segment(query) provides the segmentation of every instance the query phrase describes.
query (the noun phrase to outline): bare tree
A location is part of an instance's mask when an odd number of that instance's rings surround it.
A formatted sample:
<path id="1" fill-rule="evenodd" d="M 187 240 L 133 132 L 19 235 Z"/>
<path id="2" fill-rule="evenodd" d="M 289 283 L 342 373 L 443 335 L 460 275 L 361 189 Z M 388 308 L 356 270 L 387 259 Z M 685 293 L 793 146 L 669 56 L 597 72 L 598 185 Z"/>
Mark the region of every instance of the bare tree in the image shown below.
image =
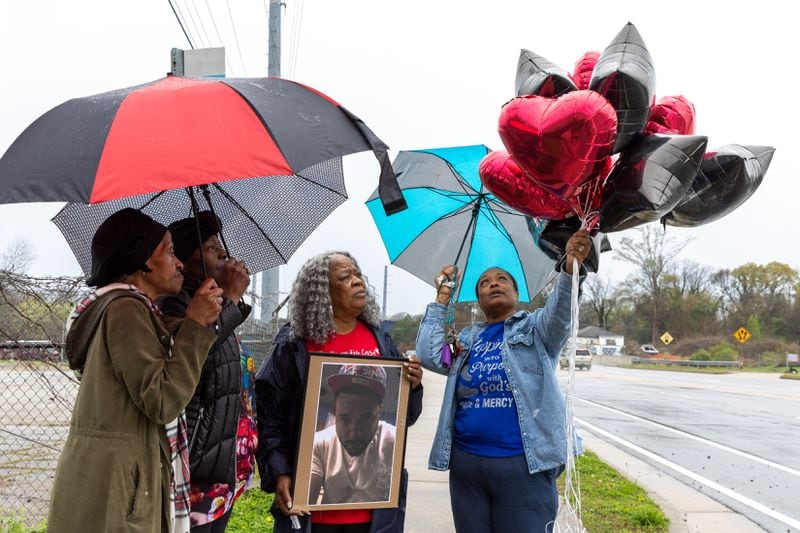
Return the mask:
<path id="1" fill-rule="evenodd" d="M 678 269 L 678 281 L 680 285 L 680 291 L 682 295 L 694 295 L 708 293 L 712 290 L 712 281 L 713 273 L 711 269 L 694 261 L 688 260 L 681 263 Z"/>
<path id="2" fill-rule="evenodd" d="M 64 323 L 69 312 L 83 286 L 82 278 L 74 277 L 34 277 L 25 273 L 36 256 L 29 242 L 21 239 L 14 239 L 0 255 L 0 338 L 5 341 L 34 340 L 48 340 L 54 343 L 62 342 Z"/>
<path id="3" fill-rule="evenodd" d="M 614 311 L 619 301 L 616 289 L 608 277 L 604 279 L 599 276 L 590 276 L 584 284 L 583 288 L 584 292 L 583 302 L 594 314 L 596 318 L 596 324 L 602 328 L 607 330 L 609 317 Z"/>
<path id="4" fill-rule="evenodd" d="M 35 254 L 29 241 L 19 238 L 14 238 L 6 247 L 0 255 L 0 270 L 10 271 L 16 273 L 26 273 L 35 259 Z"/>
<path id="5" fill-rule="evenodd" d="M 665 295 L 665 284 L 667 277 L 675 269 L 675 259 L 690 241 L 690 239 L 678 244 L 675 239 L 667 236 L 664 230 L 654 225 L 647 225 L 637 229 L 638 235 L 637 239 L 626 237 L 621 240 L 619 245 L 616 249 L 617 255 L 620 259 L 635 265 L 639 269 L 628 280 L 630 288 L 641 295 L 649 297 L 651 306 L 651 342 L 655 343 L 658 336 L 658 328 L 659 310 L 663 307 Z"/>

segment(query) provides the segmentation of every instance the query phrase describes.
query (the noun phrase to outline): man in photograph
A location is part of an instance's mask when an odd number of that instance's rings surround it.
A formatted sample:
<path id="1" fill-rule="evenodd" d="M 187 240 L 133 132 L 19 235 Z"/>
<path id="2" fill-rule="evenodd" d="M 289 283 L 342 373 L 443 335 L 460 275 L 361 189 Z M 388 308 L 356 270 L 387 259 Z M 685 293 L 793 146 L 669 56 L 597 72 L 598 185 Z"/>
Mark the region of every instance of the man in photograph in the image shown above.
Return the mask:
<path id="1" fill-rule="evenodd" d="M 333 425 L 316 433 L 314 439 L 309 496 L 309 504 L 363 503 L 389 501 L 396 431 L 395 426 L 380 419 L 386 390 L 386 372 L 381 366 L 345 364 L 327 380 L 328 387 L 334 395 L 333 413 L 335 421 Z"/>

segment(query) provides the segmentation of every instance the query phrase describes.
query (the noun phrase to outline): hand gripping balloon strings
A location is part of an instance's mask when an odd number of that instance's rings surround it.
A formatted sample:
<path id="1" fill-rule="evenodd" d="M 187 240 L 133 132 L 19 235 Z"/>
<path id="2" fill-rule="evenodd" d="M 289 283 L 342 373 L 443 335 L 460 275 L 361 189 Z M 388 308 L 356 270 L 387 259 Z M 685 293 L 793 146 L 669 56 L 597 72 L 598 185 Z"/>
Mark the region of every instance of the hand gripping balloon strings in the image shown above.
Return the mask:
<path id="1" fill-rule="evenodd" d="M 565 429 L 567 456 L 565 474 L 564 494 L 561 513 L 563 518 L 555 526 L 554 531 L 561 533 L 582 533 L 587 531 L 582 524 L 581 513 L 581 499 L 579 474 L 575 466 L 575 444 L 577 440 L 573 412 L 573 396 L 575 372 L 575 362 L 579 314 L 578 298 L 580 279 L 580 268 L 577 259 L 573 258 L 571 302 L 571 325 L 568 356 L 569 366 L 567 384 L 565 394 Z"/>
<path id="2" fill-rule="evenodd" d="M 444 286 L 449 287 L 451 296 L 448 305 L 445 326 L 449 326 L 442 349 L 441 361 L 444 368 L 449 368 L 452 363 L 453 356 L 458 355 L 457 334 L 454 324 L 454 319 L 457 281 L 456 281 L 458 269 L 454 267 L 453 277 L 442 275 L 435 279 L 437 290 Z"/>

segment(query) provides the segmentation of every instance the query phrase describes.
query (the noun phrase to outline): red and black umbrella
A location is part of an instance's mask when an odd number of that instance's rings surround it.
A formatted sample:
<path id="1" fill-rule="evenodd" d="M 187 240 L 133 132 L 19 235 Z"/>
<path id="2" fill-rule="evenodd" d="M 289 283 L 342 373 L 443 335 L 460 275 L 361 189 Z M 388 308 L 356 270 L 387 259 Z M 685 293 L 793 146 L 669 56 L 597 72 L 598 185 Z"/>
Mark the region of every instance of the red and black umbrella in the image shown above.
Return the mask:
<path id="1" fill-rule="evenodd" d="M 307 86 L 279 78 L 199 79 L 170 76 L 150 83 L 68 101 L 41 116 L 20 135 L 0 159 L 0 203 L 55 201 L 73 202 L 53 219 L 67 238 L 85 273 L 90 269 L 89 243 L 98 225 L 111 213 L 123 207 L 136 207 L 165 224 L 191 214 L 192 205 L 186 195 L 203 194 L 223 223 L 224 234 L 233 254 L 249 263 L 252 272 L 284 263 L 310 233 L 333 209 L 346 199 L 341 156 L 371 149 L 381 164 L 379 185 L 384 208 L 389 215 L 406 207 L 391 166 L 385 144 L 356 116 L 327 96 Z"/>

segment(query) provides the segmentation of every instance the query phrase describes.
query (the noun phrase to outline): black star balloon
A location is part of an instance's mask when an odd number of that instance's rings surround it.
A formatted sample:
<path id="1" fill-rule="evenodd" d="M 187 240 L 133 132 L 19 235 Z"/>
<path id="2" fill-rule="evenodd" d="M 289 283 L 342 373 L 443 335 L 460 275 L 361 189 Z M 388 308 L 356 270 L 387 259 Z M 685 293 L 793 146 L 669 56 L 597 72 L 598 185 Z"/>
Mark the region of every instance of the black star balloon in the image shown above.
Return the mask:
<path id="1" fill-rule="evenodd" d="M 654 102 L 655 86 L 655 69 L 650 55 L 642 38 L 632 23 L 628 23 L 601 54 L 594 68 L 590 82 L 590 88 L 607 98 L 617 112 L 618 130 L 613 153 L 619 152 L 641 135 L 648 120 L 651 106 Z"/>
<path id="2" fill-rule="evenodd" d="M 569 92 L 578 90 L 566 71 L 544 58 L 526 49 L 522 49 L 519 56 L 515 86 L 516 96 L 533 95 L 548 97 L 556 97 Z"/>
<path id="3" fill-rule="evenodd" d="M 760 185 L 769 166 L 775 149 L 767 146 L 749 146 L 730 144 L 706 153 L 698 173 L 684 199 L 669 213 L 662 218 L 662 222 L 667 225 L 682 227 L 695 227 L 717 220 L 734 210 L 750 197 Z"/>
<path id="4" fill-rule="evenodd" d="M 619 231 L 657 220 L 675 207 L 685 196 L 698 172 L 707 144 L 707 138 L 703 136 L 673 136 L 654 134 L 645 137 L 625 150 L 611 171 L 604 186 L 600 214 L 600 230 L 604 232 Z"/>

